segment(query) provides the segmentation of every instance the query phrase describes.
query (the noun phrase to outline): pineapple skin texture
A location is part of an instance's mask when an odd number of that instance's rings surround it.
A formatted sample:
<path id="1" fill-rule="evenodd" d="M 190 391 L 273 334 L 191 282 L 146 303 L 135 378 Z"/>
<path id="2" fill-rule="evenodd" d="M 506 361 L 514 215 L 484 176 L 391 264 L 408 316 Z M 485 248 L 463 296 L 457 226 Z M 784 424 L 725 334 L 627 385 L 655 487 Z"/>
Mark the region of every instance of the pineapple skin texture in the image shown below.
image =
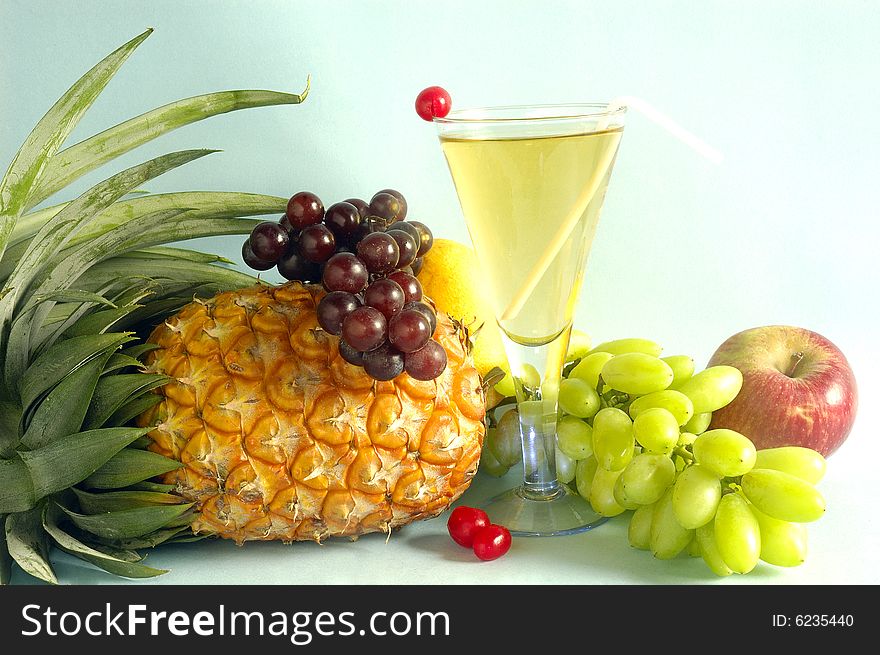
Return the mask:
<path id="1" fill-rule="evenodd" d="M 265 285 L 220 294 L 207 301 L 194 301 L 153 331 L 149 341 L 160 346 L 146 357 L 147 371 L 172 376 L 173 381 L 156 390 L 164 399 L 137 419 L 138 426 L 152 426 L 150 450 L 180 461 L 183 466 L 163 477 L 199 511 L 192 530 L 235 540 L 239 545 L 248 540 L 319 541 L 331 536 L 354 536 L 372 532 L 389 532 L 410 522 L 438 515 L 466 490 L 477 470 L 484 435 L 485 395 L 462 334 L 445 314 L 440 313 L 434 338 L 445 347 L 449 365 L 439 379 L 423 382 L 404 373 L 388 383 L 376 381 L 338 355 L 338 339 L 319 328 L 315 307 L 324 293 L 320 287 L 293 282 L 277 287 Z"/>

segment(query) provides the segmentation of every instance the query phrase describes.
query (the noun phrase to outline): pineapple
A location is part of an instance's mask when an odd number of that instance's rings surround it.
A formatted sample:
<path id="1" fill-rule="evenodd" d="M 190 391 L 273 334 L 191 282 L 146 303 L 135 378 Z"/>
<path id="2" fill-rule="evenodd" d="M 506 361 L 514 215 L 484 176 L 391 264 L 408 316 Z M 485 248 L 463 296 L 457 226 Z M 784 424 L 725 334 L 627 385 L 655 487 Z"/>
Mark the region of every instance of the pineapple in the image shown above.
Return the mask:
<path id="1" fill-rule="evenodd" d="M 162 244 L 198 237 L 249 233 L 258 221 L 249 217 L 284 212 L 286 199 L 251 194 L 190 192 L 153 195 L 139 189 L 157 176 L 213 152 L 195 149 L 161 156 L 113 175 L 67 203 L 36 207 L 97 167 L 171 130 L 214 115 L 245 108 L 302 102 L 308 91 L 298 95 L 268 91 L 227 91 L 194 97 L 165 105 L 62 150 L 65 139 L 129 55 L 150 35 L 150 29 L 108 55 L 67 91 L 33 129 L 0 181 L 0 583 L 8 583 L 14 562 L 26 573 L 49 582 L 57 582 L 48 553 L 56 547 L 110 572 L 127 577 L 150 577 L 164 572 L 143 564 L 137 550 L 164 542 L 194 540 L 190 525 L 196 515 L 192 503 L 172 492 L 172 487 L 150 479 L 178 468 L 180 463 L 148 450 L 147 429 L 130 426 L 133 419 L 162 399 L 148 391 L 169 382 L 167 375 L 143 373 L 139 357 L 155 346 L 136 342 L 136 336 L 193 300 L 255 283 L 254 278 L 224 267 L 224 259 Z"/>
<path id="2" fill-rule="evenodd" d="M 390 531 L 411 521 L 438 515 L 467 488 L 477 469 L 484 433 L 485 395 L 468 349 L 466 330 L 441 313 L 434 337 L 447 350 L 448 366 L 437 380 L 418 381 L 403 373 L 390 382 L 377 382 L 339 356 L 338 339 L 317 326 L 316 305 L 323 293 L 320 287 L 293 282 L 277 287 L 261 285 L 194 302 L 156 329 L 148 341 L 158 346 L 146 356 L 150 374 L 170 377 L 173 381 L 153 391 L 162 399 L 138 418 L 139 426 L 152 426 L 150 450 L 183 463 L 163 480 L 194 505 L 197 515 L 192 525 L 194 532 L 231 538 L 240 544 L 247 540 L 312 540 Z"/>

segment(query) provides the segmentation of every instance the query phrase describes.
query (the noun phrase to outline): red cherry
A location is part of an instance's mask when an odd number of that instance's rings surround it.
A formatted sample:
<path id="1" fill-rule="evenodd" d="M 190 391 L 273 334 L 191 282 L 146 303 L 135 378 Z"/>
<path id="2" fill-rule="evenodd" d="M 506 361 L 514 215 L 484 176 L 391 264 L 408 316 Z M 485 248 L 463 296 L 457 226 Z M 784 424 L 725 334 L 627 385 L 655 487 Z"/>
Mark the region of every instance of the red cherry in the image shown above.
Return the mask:
<path id="1" fill-rule="evenodd" d="M 498 525 L 492 524 L 477 531 L 473 538 L 473 548 L 474 552 L 478 558 L 484 561 L 490 561 L 498 558 L 507 553 L 511 546 L 512 539 L 509 531 L 505 527 Z"/>
<path id="2" fill-rule="evenodd" d="M 448 92 L 440 86 L 431 86 L 421 91 L 418 95 L 415 104 L 417 114 L 423 119 L 430 122 L 434 117 L 441 118 L 447 116 L 451 108 L 451 98 Z"/>
<path id="3" fill-rule="evenodd" d="M 459 506 L 454 509 L 450 515 L 447 522 L 447 527 L 450 535 L 455 542 L 464 547 L 471 548 L 473 544 L 475 534 L 490 525 L 490 521 L 487 514 L 482 510 L 465 506 Z"/>

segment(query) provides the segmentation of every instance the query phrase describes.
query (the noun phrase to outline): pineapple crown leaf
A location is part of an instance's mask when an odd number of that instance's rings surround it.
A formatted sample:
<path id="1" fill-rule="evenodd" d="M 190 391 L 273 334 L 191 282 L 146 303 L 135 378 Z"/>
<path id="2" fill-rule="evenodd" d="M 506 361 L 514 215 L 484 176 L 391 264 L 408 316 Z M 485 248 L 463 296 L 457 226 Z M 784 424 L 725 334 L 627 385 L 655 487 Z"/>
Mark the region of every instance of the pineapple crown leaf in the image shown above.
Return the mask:
<path id="1" fill-rule="evenodd" d="M 179 467 L 180 463 L 143 449 L 148 428 L 125 427 L 162 398 L 150 390 L 168 382 L 167 376 L 145 374 L 138 358 L 153 348 L 147 344 L 127 345 L 135 335 L 198 296 L 248 286 L 255 278 L 227 267 L 228 259 L 164 245 L 197 237 L 249 233 L 260 216 L 284 212 L 286 198 L 235 192 L 186 192 L 150 194 L 142 186 L 160 174 L 216 150 L 194 150 L 164 155 L 109 177 L 75 199 L 40 209 L 34 208 L 87 173 L 169 131 L 219 114 L 253 107 L 302 103 L 310 91 L 310 77 L 302 94 L 257 90 L 222 91 L 170 102 L 63 149 L 64 142 L 125 60 L 153 32 L 151 28 L 110 54 L 75 83 L 37 124 L 14 158 L 0 184 L 0 583 L 8 583 L 13 561 L 29 574 L 55 584 L 57 579 L 48 558 L 50 548 L 59 548 L 115 575 L 136 578 L 158 575 L 165 571 L 145 566 L 134 549 L 199 539 L 188 528 L 195 515 L 190 505 L 170 493 L 173 487 L 147 481 Z"/>
<path id="2" fill-rule="evenodd" d="M 55 155 L 81 118 L 94 102 L 106 85 L 132 52 L 148 37 L 152 30 L 147 30 L 113 52 L 96 65 L 71 86 L 65 94 L 54 104 L 37 124 L 14 157 L 5 175 L 0 182 L 0 258 L 5 250 L 9 238 L 50 158 Z"/>

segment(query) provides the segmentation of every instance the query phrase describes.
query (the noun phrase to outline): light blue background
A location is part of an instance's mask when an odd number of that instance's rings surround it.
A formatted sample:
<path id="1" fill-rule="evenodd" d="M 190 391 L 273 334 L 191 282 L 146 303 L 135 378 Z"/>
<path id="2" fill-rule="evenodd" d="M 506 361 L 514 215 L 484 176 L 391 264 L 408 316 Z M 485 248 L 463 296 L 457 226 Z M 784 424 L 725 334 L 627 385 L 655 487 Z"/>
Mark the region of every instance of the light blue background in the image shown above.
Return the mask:
<path id="1" fill-rule="evenodd" d="M 0 0 L 0 161 L 4 167 L 36 121 L 66 88 L 101 57 L 148 26 L 157 30 L 132 57 L 75 131 L 75 141 L 167 101 L 231 87 L 300 91 L 309 73 L 313 92 L 302 106 L 265 108 L 215 118 L 167 136 L 113 163 L 112 171 L 174 149 L 211 146 L 225 151 L 166 175 L 149 186 L 152 191 L 199 189 L 238 190 L 286 196 L 307 188 L 329 202 L 391 186 L 406 193 L 411 210 L 441 237 L 468 240 L 453 188 L 431 126 L 415 117 L 412 103 L 420 88 L 441 83 L 459 107 L 537 102 L 600 101 L 626 94 L 644 98 L 723 151 L 726 160 L 719 167 L 706 162 L 637 114 L 630 115 L 591 259 L 576 323 L 599 339 L 643 335 L 665 343 L 668 354 L 690 353 L 703 365 L 718 344 L 740 329 L 778 323 L 801 325 L 828 336 L 848 355 L 861 385 L 861 414 L 850 441 L 832 459 L 824 488 L 831 510 L 811 531 L 813 550 L 805 567 L 738 578 L 745 582 L 879 582 L 876 472 L 878 273 L 880 138 L 880 3 L 791 1 L 694 2 L 412 1 L 36 1 Z M 627 547 L 622 522 L 570 541 L 518 540 L 513 555 L 488 566 L 471 565 L 443 535 L 442 521 L 433 521 L 405 530 L 386 548 L 380 538 L 325 547 L 256 545 L 239 551 L 224 543 L 159 551 L 150 560 L 175 569 L 166 582 L 383 582 L 397 557 L 413 564 L 393 571 L 400 582 L 468 581 L 683 582 L 712 581 L 697 562 L 656 563 Z M 226 239 L 198 245 L 238 258 L 240 239 Z M 70 565 L 63 573 L 91 583 L 108 578 Z M 111 173 L 110 166 L 76 184 L 79 191 Z M 354 562 L 377 562 L 355 573 Z"/>

